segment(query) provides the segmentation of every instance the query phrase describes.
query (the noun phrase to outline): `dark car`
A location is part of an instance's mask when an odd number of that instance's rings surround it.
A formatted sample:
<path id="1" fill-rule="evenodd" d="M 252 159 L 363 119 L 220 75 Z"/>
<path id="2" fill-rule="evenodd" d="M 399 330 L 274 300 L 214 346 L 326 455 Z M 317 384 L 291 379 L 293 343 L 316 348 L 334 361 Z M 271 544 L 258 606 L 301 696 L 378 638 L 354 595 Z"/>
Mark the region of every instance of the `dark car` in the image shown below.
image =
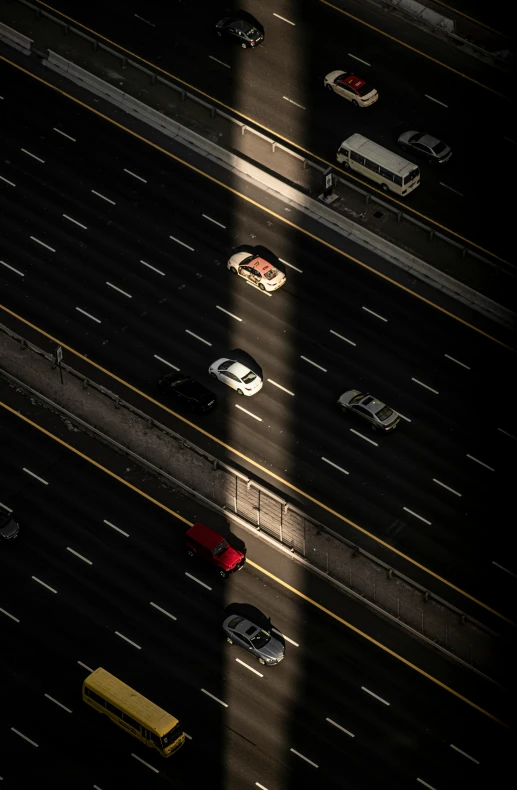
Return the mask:
<path id="1" fill-rule="evenodd" d="M 248 13 L 241 11 L 237 11 L 233 15 L 222 18 L 216 25 L 216 31 L 218 36 L 224 36 L 239 42 L 243 48 L 253 48 L 260 44 L 264 39 L 264 30 L 261 24 Z"/>
<path id="2" fill-rule="evenodd" d="M 430 164 L 438 163 L 441 164 L 446 162 L 451 158 L 452 152 L 450 147 L 435 137 L 431 135 L 412 130 L 403 133 L 398 137 L 398 142 L 402 149 L 417 155 L 425 157 Z"/>
<path id="3" fill-rule="evenodd" d="M 172 399 L 178 404 L 189 409 L 200 413 L 210 411 L 216 404 L 217 400 L 216 395 L 203 385 L 191 377 L 180 372 L 172 372 L 164 375 L 159 381 L 158 386 L 161 392 Z"/>
<path id="4" fill-rule="evenodd" d="M 213 565 L 219 569 L 219 574 L 224 578 L 233 573 L 242 569 L 246 559 L 246 551 L 241 551 L 230 545 L 224 537 L 211 528 L 201 523 L 197 522 L 186 531 L 185 537 L 188 555 L 192 557 L 198 556 L 206 562 Z"/>
<path id="5" fill-rule="evenodd" d="M 0 503 L 0 541 L 12 541 L 18 536 L 20 529 L 19 525 L 13 516 L 13 511 Z"/>
<path id="6" fill-rule="evenodd" d="M 258 659 L 261 664 L 270 665 L 278 664 L 285 656 L 285 646 L 282 640 L 273 635 L 271 630 L 263 629 L 244 617 L 231 615 L 224 620 L 223 627 L 228 643 L 237 645 L 247 650 Z"/>

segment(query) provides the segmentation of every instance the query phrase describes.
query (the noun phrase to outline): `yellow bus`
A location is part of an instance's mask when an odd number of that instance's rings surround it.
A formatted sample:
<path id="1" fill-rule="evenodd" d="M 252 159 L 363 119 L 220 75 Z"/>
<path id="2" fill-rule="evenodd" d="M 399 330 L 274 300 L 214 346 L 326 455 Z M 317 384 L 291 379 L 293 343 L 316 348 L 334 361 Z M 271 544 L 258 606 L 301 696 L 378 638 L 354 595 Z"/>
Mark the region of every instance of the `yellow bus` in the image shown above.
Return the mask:
<path id="1" fill-rule="evenodd" d="M 338 162 L 342 163 L 345 169 L 355 170 L 364 176 L 378 183 L 384 192 L 393 192 L 404 197 L 420 184 L 420 172 L 418 167 L 401 156 L 375 143 L 362 135 L 354 133 L 341 144 L 336 157 Z"/>
<path id="2" fill-rule="evenodd" d="M 97 668 L 84 680 L 82 692 L 83 700 L 94 709 L 108 716 L 112 721 L 148 746 L 157 750 L 163 757 L 168 757 L 185 743 L 185 735 L 177 719 L 156 705 L 102 668 Z"/>

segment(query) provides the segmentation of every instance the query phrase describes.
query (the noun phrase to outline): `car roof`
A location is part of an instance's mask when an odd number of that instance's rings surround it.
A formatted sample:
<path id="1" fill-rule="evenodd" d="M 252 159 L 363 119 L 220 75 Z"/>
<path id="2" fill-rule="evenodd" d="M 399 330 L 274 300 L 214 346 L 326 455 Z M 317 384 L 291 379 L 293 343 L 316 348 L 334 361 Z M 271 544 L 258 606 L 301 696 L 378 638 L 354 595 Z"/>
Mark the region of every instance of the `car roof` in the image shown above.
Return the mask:
<path id="1" fill-rule="evenodd" d="M 384 408 L 387 405 L 371 396 L 372 395 L 367 395 L 361 400 L 361 405 L 373 414 L 376 414 Z"/>
<path id="2" fill-rule="evenodd" d="M 211 528 L 200 522 L 198 522 L 188 529 L 186 534 L 191 538 L 205 547 L 210 550 L 212 550 L 222 542 L 225 538 Z"/>
<path id="3" fill-rule="evenodd" d="M 199 397 L 207 395 L 213 396 L 212 395 L 211 391 L 201 383 L 189 376 L 183 378 L 177 382 L 177 386 L 175 388 L 188 397 Z"/>
<path id="4" fill-rule="evenodd" d="M 246 264 L 251 266 L 259 272 L 261 273 L 265 273 L 268 271 L 275 269 L 275 268 L 269 261 L 259 256 L 250 261 Z"/>
<path id="5" fill-rule="evenodd" d="M 234 630 L 238 633 L 246 636 L 249 638 L 253 638 L 261 629 L 249 620 L 243 618 L 240 623 L 238 623 Z"/>
<path id="6" fill-rule="evenodd" d="M 432 148 L 438 143 L 442 142 L 435 137 L 431 135 L 425 133 L 420 136 L 418 142 L 419 142 Z"/>
<path id="7" fill-rule="evenodd" d="M 235 360 L 232 365 L 227 370 L 232 373 L 241 379 L 245 377 L 250 371 L 250 368 Z"/>
<path id="8" fill-rule="evenodd" d="M 348 85 L 356 89 L 359 89 L 365 85 L 367 81 L 365 81 L 353 74 L 344 73 L 338 80 L 340 83 Z"/>

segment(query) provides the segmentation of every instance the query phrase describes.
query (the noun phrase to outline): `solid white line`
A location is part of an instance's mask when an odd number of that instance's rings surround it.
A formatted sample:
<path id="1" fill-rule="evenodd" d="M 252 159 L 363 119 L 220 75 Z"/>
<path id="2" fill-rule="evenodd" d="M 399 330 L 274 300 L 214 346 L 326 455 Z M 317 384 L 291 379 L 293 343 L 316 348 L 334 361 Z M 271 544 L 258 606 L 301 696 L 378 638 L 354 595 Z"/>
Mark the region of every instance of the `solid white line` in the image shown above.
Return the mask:
<path id="1" fill-rule="evenodd" d="M 442 187 L 446 188 L 450 191 L 462 197 L 465 196 L 461 192 L 457 190 L 442 182 L 439 182 Z"/>
<path id="2" fill-rule="evenodd" d="M 141 259 L 140 263 L 154 271 L 162 276 L 165 276 L 165 273 L 146 262 L 142 260 Z"/>
<path id="3" fill-rule="evenodd" d="M 440 101 L 429 95 L 425 94 L 425 97 L 438 104 L 446 108 L 449 106 Z"/>
<path id="4" fill-rule="evenodd" d="M 390 703 L 385 700 L 365 687 L 361 685 L 361 689 L 367 693 L 380 701 L 387 706 L 390 706 Z"/>
<path id="5" fill-rule="evenodd" d="M 37 747 L 40 746 L 22 733 L 13 727 L 9 728 L 15 733 L 33 745 L 33 746 Z"/>
<path id="6" fill-rule="evenodd" d="M 82 662 L 80 661 L 76 662 L 90 673 L 94 671 L 92 667 L 90 667 Z"/>
<path id="7" fill-rule="evenodd" d="M 42 159 L 27 150 L 22 148 L 21 151 L 25 153 L 31 157 L 35 159 L 41 163 L 45 163 L 45 160 Z"/>
<path id="8" fill-rule="evenodd" d="M 55 127 L 54 126 L 53 130 L 66 138 L 74 142 L 76 142 L 76 139 L 65 133 L 61 130 Z"/>
<path id="9" fill-rule="evenodd" d="M 378 443 L 370 439 L 354 429 L 350 429 L 351 432 L 370 443 L 374 445 L 374 446 L 378 446 Z"/>
<path id="10" fill-rule="evenodd" d="M 72 714 L 72 710 L 68 708 L 58 701 L 46 693 L 45 692 L 44 696 L 66 711 Z"/>
<path id="11" fill-rule="evenodd" d="M 76 220 L 65 214 L 62 215 L 62 216 L 73 223 L 77 225 L 83 229 L 87 229 L 88 228 Z"/>
<path id="12" fill-rule="evenodd" d="M 116 205 L 116 202 L 99 193 L 92 189 L 91 192 L 97 196 L 110 203 L 111 204 Z"/>
<path id="13" fill-rule="evenodd" d="M 422 382 L 414 378 L 411 379 L 411 380 L 423 387 L 431 391 L 435 394 L 439 394 L 439 392 Z"/>
<path id="14" fill-rule="evenodd" d="M 249 411 L 244 408 L 238 404 L 235 404 L 236 408 L 240 409 L 240 410 L 256 419 L 258 421 L 262 421 L 262 418 L 261 418 Z"/>
<path id="15" fill-rule="evenodd" d="M 222 701 L 203 688 L 201 688 L 201 691 L 216 701 L 223 706 L 227 708 L 228 704 Z"/>
<path id="16" fill-rule="evenodd" d="M 225 63 L 210 55 L 209 54 L 209 58 L 229 69 L 231 69 L 231 66 Z"/>
<path id="17" fill-rule="evenodd" d="M 147 180 L 143 178 L 131 171 L 125 168 L 124 167 L 124 172 L 143 182 L 143 183 L 147 183 Z"/>
<path id="18" fill-rule="evenodd" d="M 275 628 L 272 628 L 272 631 L 277 634 L 283 637 L 284 640 L 288 642 L 294 646 L 299 647 L 299 644 L 297 643 Z"/>
<path id="19" fill-rule="evenodd" d="M 95 317 L 78 307 L 75 308 L 75 309 L 91 319 L 96 322 L 100 324 L 101 322 L 101 320 Z"/>
<path id="20" fill-rule="evenodd" d="M 154 357 L 155 358 L 161 362 L 162 362 L 177 371 L 181 369 L 166 360 L 162 358 L 157 355 L 153 355 Z"/>
<path id="21" fill-rule="evenodd" d="M 415 512 L 411 510 L 404 506 L 403 505 L 403 509 L 407 512 L 429 525 L 431 525 L 432 522 L 429 521 L 424 518 Z"/>
<path id="22" fill-rule="evenodd" d="M 439 485 L 456 495 L 456 496 L 460 497 L 463 495 L 458 492 L 443 483 L 437 479 L 433 478 L 433 482 L 434 482 Z"/>
<path id="23" fill-rule="evenodd" d="M 454 745 L 455 744 L 450 744 L 450 747 L 470 760 L 475 763 L 479 765 L 479 761 L 474 758 Z"/>
<path id="24" fill-rule="evenodd" d="M 517 574 L 513 572 L 501 565 L 495 561 L 491 561 L 493 562 L 491 563 L 500 569 L 511 575 L 515 578 L 517 578 Z M 2 610 L 0 610 L 0 611 L 4 611 Z"/>
<path id="25" fill-rule="evenodd" d="M 436 788 L 423 780 L 417 777 L 417 782 L 423 785 L 431 790 L 436 790 Z"/>
<path id="26" fill-rule="evenodd" d="M 154 772 L 159 774 L 159 770 L 150 764 L 145 761 L 137 755 L 131 752 L 131 756 Z"/>
<path id="27" fill-rule="evenodd" d="M 306 110 L 306 107 L 303 106 L 288 97 L 284 96 L 283 95 L 283 99 L 292 104 L 303 110 Z"/>
<path id="28" fill-rule="evenodd" d="M 267 381 L 283 391 L 288 394 L 294 397 L 294 393 L 288 390 L 274 381 L 270 379 L 267 379 Z"/>
<path id="29" fill-rule="evenodd" d="M 230 312 L 218 305 L 216 305 L 216 308 L 225 313 L 236 320 L 240 321 L 241 323 L 243 319 Z"/>
<path id="30" fill-rule="evenodd" d="M 186 572 L 185 571 L 185 575 L 192 580 L 196 582 L 207 589 L 211 591 L 213 589 L 212 588 L 198 579 L 194 576 Z"/>
<path id="31" fill-rule="evenodd" d="M 194 248 L 185 243 L 174 237 L 170 236 L 169 238 L 174 241 L 190 250 L 190 251 L 194 251 Z"/>
<path id="32" fill-rule="evenodd" d="M 38 578 L 34 576 L 31 577 L 31 578 L 55 594 L 57 594 L 57 590 L 56 590 L 52 588 L 48 585 L 42 581 Z"/>
<path id="33" fill-rule="evenodd" d="M 20 621 L 19 619 L 15 617 L 4 609 L 0 608 L 0 612 L 1 612 L 10 618 L 19 623 Z"/>
<path id="34" fill-rule="evenodd" d="M 278 260 L 282 263 L 290 268 L 291 268 L 300 273 L 303 273 L 303 271 L 292 264 L 284 260 L 279 258 Z"/>
<path id="35" fill-rule="evenodd" d="M 510 438 L 514 440 L 517 440 L 517 437 L 500 428 L 496 429 Z"/>
<path id="36" fill-rule="evenodd" d="M 129 643 L 138 649 L 141 649 L 141 646 L 131 640 L 118 631 L 115 631 L 115 634 Z"/>
<path id="37" fill-rule="evenodd" d="M 16 269 L 2 260 L 0 260 L 0 263 L 14 272 L 23 277 L 24 275 L 24 273 Z"/>
<path id="38" fill-rule="evenodd" d="M 447 354 L 444 354 L 445 357 L 466 369 L 470 370 L 471 368 L 467 365 L 458 360 L 451 356 Z"/>
<path id="39" fill-rule="evenodd" d="M 362 309 L 378 318 L 383 321 L 387 323 L 388 319 L 375 312 L 364 306 L 362 306 Z"/>
<path id="40" fill-rule="evenodd" d="M 167 611 L 153 602 L 151 600 L 150 605 L 152 606 L 170 618 L 176 621 L 177 619 L 178 618 L 171 614 Z"/>
<path id="41" fill-rule="evenodd" d="M 226 226 L 223 224 L 215 220 L 209 216 L 204 214 L 202 214 L 202 217 L 208 220 L 214 224 L 224 229 L 226 229 Z"/>
<path id="42" fill-rule="evenodd" d="M 243 666 L 254 673 L 260 677 L 264 677 L 262 676 L 264 675 L 257 670 L 251 667 L 239 658 L 234 659 Z"/>
<path id="43" fill-rule="evenodd" d="M 493 472 L 496 470 L 473 456 L 467 453 L 467 457 L 486 468 Z"/>
<path id="44" fill-rule="evenodd" d="M 319 766 L 315 763 L 294 749 L 290 747 L 290 751 L 313 766 L 313 767 L 318 768 Z"/>
<path id="45" fill-rule="evenodd" d="M 411 419 L 409 418 L 397 411 L 397 414 L 403 419 L 408 422 L 411 422 Z"/>
<path id="46" fill-rule="evenodd" d="M 85 562 L 90 565 L 92 565 L 92 561 L 89 560 L 71 548 L 67 546 L 67 550 Z"/>
<path id="47" fill-rule="evenodd" d="M 23 471 L 30 475 L 39 481 L 46 485 L 49 483 L 28 469 L 23 467 Z"/>
<path id="48" fill-rule="evenodd" d="M 346 734 L 353 738 L 355 737 L 355 735 L 338 724 L 332 720 L 326 717 L 326 721 L 330 723 L 334 726 L 342 731 Z"/>
<path id="49" fill-rule="evenodd" d="M 296 23 L 293 22 L 285 18 L 274 12 L 273 11 L 273 15 L 279 19 L 293 26 L 295 26 Z"/>
<path id="50" fill-rule="evenodd" d="M 341 335 L 333 330 L 330 330 L 330 334 L 331 333 L 340 339 L 348 343 L 353 346 L 356 346 L 356 343 L 352 341 Z"/>
<path id="51" fill-rule="evenodd" d="M 322 457 L 322 461 L 323 461 L 327 463 L 343 473 L 348 475 L 349 473 L 348 471 L 340 467 L 331 461 L 324 457 Z"/>
<path id="52" fill-rule="evenodd" d="M 348 56 L 364 64 L 364 65 L 371 66 L 371 64 L 352 54 L 353 53 L 348 53 Z"/>
<path id="53" fill-rule="evenodd" d="M 212 346 L 212 343 L 202 338 L 194 333 L 190 330 L 187 329 L 186 332 L 187 333 L 204 343 L 209 346 Z"/>
<path id="54" fill-rule="evenodd" d="M 121 529 L 116 526 L 112 523 L 106 520 L 103 520 L 103 523 L 110 527 L 114 529 L 125 536 L 125 537 L 129 537 L 129 534 L 125 532 Z"/>
<path id="55" fill-rule="evenodd" d="M 45 243 L 36 238 L 37 237 L 30 236 L 30 239 L 44 247 L 53 252 L 56 252 L 56 250 Z"/>
<path id="56" fill-rule="evenodd" d="M 323 371 L 323 372 L 327 372 L 327 370 L 321 366 L 309 359 L 303 356 L 300 357 L 300 358 L 317 368 Z"/>
<path id="57" fill-rule="evenodd" d="M 132 298 L 132 295 L 124 291 L 108 281 L 106 281 L 106 284 L 111 288 L 115 290 L 129 298 Z"/>

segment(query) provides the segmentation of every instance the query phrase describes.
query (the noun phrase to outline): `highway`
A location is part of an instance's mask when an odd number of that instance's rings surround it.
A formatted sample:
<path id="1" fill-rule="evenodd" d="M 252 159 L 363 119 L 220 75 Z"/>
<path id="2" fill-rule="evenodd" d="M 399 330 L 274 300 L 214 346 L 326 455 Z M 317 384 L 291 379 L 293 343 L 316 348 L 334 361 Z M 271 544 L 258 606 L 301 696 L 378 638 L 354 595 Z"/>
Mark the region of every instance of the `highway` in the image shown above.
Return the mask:
<path id="1" fill-rule="evenodd" d="M 432 134 L 452 146 L 453 157 L 446 165 L 437 168 L 418 160 L 422 174 L 421 186 L 402 201 L 406 207 L 507 260 L 512 260 L 511 201 L 493 198 L 502 193 L 505 183 L 515 179 L 515 139 L 508 130 L 508 118 L 512 113 L 513 79 L 503 72 L 491 68 L 448 44 L 375 8 L 351 2 L 339 3 L 346 13 L 316 0 L 301 3 L 290 0 L 240 3 L 265 26 L 265 42 L 252 52 L 216 38 L 213 27 L 225 9 L 210 2 L 187 3 L 179 0 L 164 4 L 155 0 L 139 4 L 111 3 L 109 15 L 103 2 L 73 3 L 56 0 L 49 7 L 66 15 L 251 120 L 333 165 L 340 142 L 356 131 L 395 151 L 399 133 L 413 129 Z M 355 73 L 379 90 L 379 102 L 367 109 L 355 109 L 348 102 L 323 88 L 323 79 L 328 72 L 341 68 Z M 491 165 L 489 151 L 496 150 L 505 167 Z"/>
<path id="2" fill-rule="evenodd" d="M 84 459 L 0 407 L 0 434 L 10 453 L 0 455 L 3 502 L 14 508 L 22 529 L 15 544 L 0 544 L 0 633 L 2 637 L 0 710 L 3 744 L 0 775 L 9 789 L 24 790 L 35 782 L 59 788 L 189 788 L 292 790 L 315 785 L 350 790 L 383 787 L 399 790 L 425 786 L 441 790 L 493 781 L 497 787 L 510 767 L 509 729 L 330 618 L 259 569 L 270 566 L 281 578 L 293 576 L 292 563 L 264 544 L 239 532 L 233 542 L 246 538 L 249 562 L 241 572 L 226 581 L 186 556 L 182 537 L 187 525 L 173 517 L 172 510 L 189 522 L 200 518 L 228 534 L 223 520 L 165 487 L 86 435 L 70 431 L 60 418 L 2 384 L 0 395 L 50 429 L 66 434 L 81 447 Z M 165 761 L 83 705 L 80 692 L 83 677 L 94 667 L 103 666 L 180 718 L 188 738 L 182 751 Z M 278 667 L 264 668 L 225 643 L 220 625 L 228 606 L 258 608 L 286 638 L 286 660 Z M 297 569 L 295 586 L 323 599 L 328 607 L 352 609 L 356 606 L 326 584 Z M 171 514 L 88 463 L 87 457 L 100 454 L 105 465 L 166 501 Z M 476 678 L 435 655 L 426 658 L 453 683 L 460 674 L 476 696 Z M 417 656 L 420 646 L 399 634 L 399 641 L 406 641 Z M 385 628 L 380 620 L 373 628 L 380 635 Z M 363 622 L 373 619 L 364 608 Z"/>
<path id="3" fill-rule="evenodd" d="M 500 407 L 488 407 L 487 381 L 503 396 L 512 379 L 513 353 L 357 265 L 253 205 L 8 66 L 3 65 L 3 160 L 0 175 L 4 251 L 0 268 L 2 304 L 144 392 L 156 397 L 156 379 L 175 367 L 192 374 L 218 393 L 218 408 L 201 418 L 185 415 L 215 439 L 234 448 L 488 603 L 507 610 L 506 576 L 492 562 L 502 563 L 512 541 L 504 522 L 510 507 L 510 467 L 500 462 L 516 441 Z M 289 264 L 287 285 L 270 297 L 231 276 L 225 265 L 229 249 L 242 242 L 264 244 Z M 356 387 L 369 391 L 399 411 L 404 418 L 395 433 L 383 437 L 340 413 L 335 401 L 343 391 Z M 244 399 L 208 377 L 208 365 L 233 348 L 245 349 L 264 370 L 265 387 L 256 397 Z M 162 411 L 159 418 L 221 457 L 221 446 Z M 341 521 L 341 533 L 357 541 L 357 532 Z M 347 242 L 351 254 L 368 260 L 368 253 Z M 361 538 L 377 554 L 379 546 Z"/>

